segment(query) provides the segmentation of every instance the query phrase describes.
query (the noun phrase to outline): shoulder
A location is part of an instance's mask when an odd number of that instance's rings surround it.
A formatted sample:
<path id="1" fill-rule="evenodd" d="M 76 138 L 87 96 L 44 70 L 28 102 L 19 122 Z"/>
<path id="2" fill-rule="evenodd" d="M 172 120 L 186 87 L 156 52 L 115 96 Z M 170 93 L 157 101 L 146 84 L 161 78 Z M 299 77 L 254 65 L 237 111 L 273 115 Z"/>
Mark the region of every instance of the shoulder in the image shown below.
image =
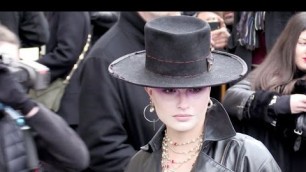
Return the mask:
<path id="1" fill-rule="evenodd" d="M 144 161 L 152 154 L 144 150 L 140 150 L 132 157 L 131 162 L 133 161 L 137 163 L 137 162 L 142 161 Z"/>
<path id="2" fill-rule="evenodd" d="M 240 133 L 237 133 L 232 139 L 235 143 L 236 141 L 238 145 L 242 147 L 241 148 L 245 149 L 249 150 L 248 149 L 256 151 L 269 152 L 265 146 L 262 142 L 248 135 Z"/>
<path id="3" fill-rule="evenodd" d="M 237 133 L 231 140 L 231 144 L 234 148 L 238 150 L 238 155 L 241 168 L 245 168 L 246 165 L 249 168 L 255 169 L 259 171 L 266 171 L 264 170 L 273 171 L 281 171 L 278 165 L 273 157 L 269 151 L 264 144 L 260 141 L 250 136 L 241 133 Z"/>
<path id="4" fill-rule="evenodd" d="M 144 162 L 149 158 L 151 154 L 150 153 L 143 150 L 141 150 L 137 152 L 131 159 L 126 169 L 125 168 L 125 172 L 131 172 L 140 171 L 138 170 L 143 169 L 143 166 L 142 168 L 143 162 Z"/>

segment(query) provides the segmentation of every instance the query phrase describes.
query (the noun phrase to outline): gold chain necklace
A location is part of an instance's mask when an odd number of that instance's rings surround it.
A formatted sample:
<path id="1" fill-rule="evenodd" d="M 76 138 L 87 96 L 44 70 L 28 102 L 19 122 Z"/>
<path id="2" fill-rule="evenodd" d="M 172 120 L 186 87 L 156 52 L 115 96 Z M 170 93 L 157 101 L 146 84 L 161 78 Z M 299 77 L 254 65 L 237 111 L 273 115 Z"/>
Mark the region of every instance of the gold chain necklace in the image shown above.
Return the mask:
<path id="1" fill-rule="evenodd" d="M 203 134 L 202 134 L 196 138 L 188 141 L 186 142 L 180 143 L 172 141 L 172 139 L 168 137 L 167 133 L 165 130 L 165 135 L 164 137 L 167 141 L 168 143 L 174 146 L 180 146 L 187 145 L 192 143 L 196 143 L 194 142 L 201 140 L 203 138 Z"/>
<path id="2" fill-rule="evenodd" d="M 173 152 L 177 154 L 189 154 L 189 153 L 197 151 L 199 148 L 200 150 L 201 144 L 200 144 L 196 145 L 196 146 L 191 148 L 190 150 L 186 151 L 178 151 L 174 150 L 171 146 L 166 147 L 168 148 Z M 202 140 L 199 141 L 202 142 Z"/>
<path id="3" fill-rule="evenodd" d="M 174 172 L 184 164 L 186 163 L 196 156 L 200 152 L 203 142 L 203 135 L 201 135 L 195 139 L 192 140 L 187 142 L 174 144 L 176 143 L 175 142 L 171 142 L 170 144 L 171 139 L 168 137 L 167 136 L 165 131 L 165 135 L 163 139 L 162 146 L 162 159 L 161 161 L 163 172 Z M 182 151 L 183 152 L 176 151 L 171 148 L 171 145 L 176 146 L 180 146 L 189 144 L 194 143 L 195 143 L 198 142 L 198 144 L 189 150 L 184 152 Z M 175 153 L 180 154 L 185 154 L 187 158 L 181 161 L 177 161 L 169 157 L 169 150 L 170 150 Z"/>

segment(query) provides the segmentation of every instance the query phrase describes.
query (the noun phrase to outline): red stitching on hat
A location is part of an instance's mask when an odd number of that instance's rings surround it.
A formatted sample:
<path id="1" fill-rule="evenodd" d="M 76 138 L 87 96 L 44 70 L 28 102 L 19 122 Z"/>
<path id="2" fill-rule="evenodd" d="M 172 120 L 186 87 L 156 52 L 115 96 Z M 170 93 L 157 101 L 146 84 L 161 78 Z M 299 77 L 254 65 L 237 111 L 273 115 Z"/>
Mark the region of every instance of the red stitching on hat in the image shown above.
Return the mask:
<path id="1" fill-rule="evenodd" d="M 167 75 L 156 72 L 150 71 L 151 72 L 155 74 L 156 74 L 167 77 L 171 78 L 182 77 L 186 78 L 199 76 L 203 73 L 205 72 L 203 72 L 198 74 L 192 75 Z"/>
<path id="2" fill-rule="evenodd" d="M 210 54 L 206 57 L 191 61 L 180 62 L 178 61 L 172 61 L 162 60 L 155 57 L 151 56 L 147 54 L 146 57 L 148 57 L 155 60 L 167 63 L 180 63 L 178 64 L 191 63 L 201 61 L 206 60 L 206 58 L 210 58 L 211 56 L 211 54 Z"/>

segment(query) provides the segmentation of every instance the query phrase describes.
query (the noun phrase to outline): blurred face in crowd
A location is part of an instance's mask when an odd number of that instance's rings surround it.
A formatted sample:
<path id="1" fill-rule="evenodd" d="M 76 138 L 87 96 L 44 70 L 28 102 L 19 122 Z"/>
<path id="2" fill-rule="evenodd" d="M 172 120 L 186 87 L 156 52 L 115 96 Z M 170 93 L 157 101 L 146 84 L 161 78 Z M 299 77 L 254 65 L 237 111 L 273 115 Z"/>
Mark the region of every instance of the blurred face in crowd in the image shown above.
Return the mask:
<path id="1" fill-rule="evenodd" d="M 148 93 L 153 104 L 156 112 L 160 120 L 167 126 L 167 130 L 170 130 L 178 132 L 191 132 L 197 130 L 201 130 L 204 121 L 207 108 L 210 98 L 210 87 L 190 88 L 186 89 L 166 88 L 150 88 L 146 87 L 145 89 L 147 93 Z"/>
<path id="2" fill-rule="evenodd" d="M 157 17 L 170 16 L 176 16 L 181 15 L 181 12 L 175 11 L 177 12 L 169 11 L 163 12 L 165 11 L 161 12 L 148 12 Z"/>
<path id="3" fill-rule="evenodd" d="M 220 19 L 221 17 L 217 14 L 213 12 L 198 12 L 198 13 L 197 17 L 207 22 L 216 22 L 220 21 Z"/>
<path id="4" fill-rule="evenodd" d="M 234 21 L 234 12 L 232 11 L 224 11 L 223 14 L 223 18 L 226 25 L 232 25 Z"/>
<path id="5" fill-rule="evenodd" d="M 152 11 L 150 12 L 138 12 L 142 18 L 146 21 L 149 21 L 156 18 L 167 16 L 180 16 L 181 14 L 181 12 L 179 11 L 164 11 L 160 12 L 156 11 L 152 12 Z"/>
<path id="6" fill-rule="evenodd" d="M 295 62 L 298 68 L 299 69 L 306 72 L 306 30 L 302 31 L 297 42 L 295 54 Z"/>

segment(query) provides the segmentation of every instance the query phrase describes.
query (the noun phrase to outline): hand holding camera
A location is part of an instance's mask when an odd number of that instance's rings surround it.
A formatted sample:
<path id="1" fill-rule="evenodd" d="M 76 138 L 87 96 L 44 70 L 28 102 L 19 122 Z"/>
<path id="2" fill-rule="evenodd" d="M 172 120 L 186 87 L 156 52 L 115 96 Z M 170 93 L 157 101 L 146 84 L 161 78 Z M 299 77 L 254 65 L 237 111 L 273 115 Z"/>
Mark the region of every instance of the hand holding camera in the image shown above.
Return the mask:
<path id="1" fill-rule="evenodd" d="M 36 103 L 34 102 L 28 97 L 21 84 L 14 80 L 6 65 L 0 64 L 0 102 L 12 107 L 16 110 L 20 110 L 24 116 L 25 115 L 32 109 L 32 108 L 36 106 Z"/>
<path id="2" fill-rule="evenodd" d="M 229 37 L 230 37 L 230 33 L 228 32 L 224 21 L 222 17 L 217 14 L 213 12 L 199 12 L 197 16 L 199 18 L 205 21 L 210 25 L 211 31 L 211 44 L 214 49 L 221 49 L 227 46 Z"/>

